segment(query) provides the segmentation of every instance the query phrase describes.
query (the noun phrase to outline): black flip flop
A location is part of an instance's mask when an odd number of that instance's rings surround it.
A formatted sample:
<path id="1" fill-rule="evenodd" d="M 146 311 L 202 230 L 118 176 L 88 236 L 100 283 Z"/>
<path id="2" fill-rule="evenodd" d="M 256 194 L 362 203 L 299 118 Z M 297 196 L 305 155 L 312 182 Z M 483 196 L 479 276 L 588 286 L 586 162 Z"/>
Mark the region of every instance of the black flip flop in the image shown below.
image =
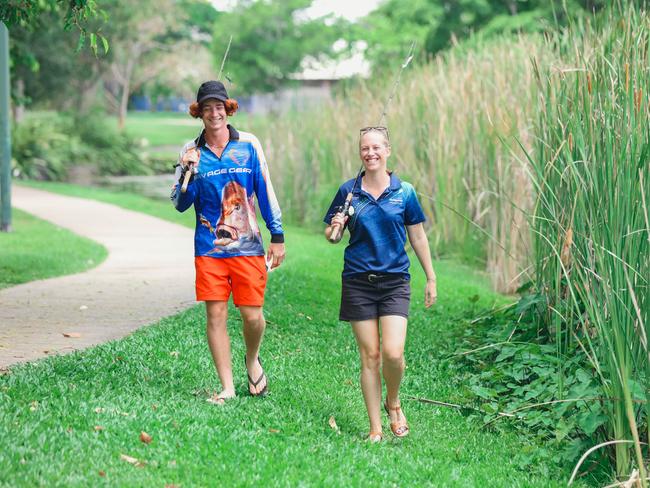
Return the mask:
<path id="1" fill-rule="evenodd" d="M 260 396 L 265 397 L 268 393 L 268 378 L 267 383 L 261 391 L 257 393 L 251 393 L 251 386 L 256 387 L 266 376 L 264 370 L 260 376 L 257 381 L 253 381 L 253 380 L 248 372 L 246 358 L 244 355 L 245 365 L 247 370 L 247 374 L 249 385 L 249 394 L 252 396 Z M 261 361 L 258 355 L 257 360 L 263 370 L 263 367 Z"/>

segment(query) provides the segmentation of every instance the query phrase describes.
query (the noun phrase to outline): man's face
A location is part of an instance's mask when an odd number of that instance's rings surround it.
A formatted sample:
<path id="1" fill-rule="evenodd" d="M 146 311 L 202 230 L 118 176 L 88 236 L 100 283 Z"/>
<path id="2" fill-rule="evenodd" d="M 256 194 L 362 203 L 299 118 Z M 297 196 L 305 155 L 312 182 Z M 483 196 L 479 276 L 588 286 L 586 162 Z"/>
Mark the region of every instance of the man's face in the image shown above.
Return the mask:
<path id="1" fill-rule="evenodd" d="M 218 130 L 223 128 L 227 123 L 227 116 L 224 103 L 222 101 L 214 99 L 209 99 L 202 104 L 201 116 L 206 130 Z"/>

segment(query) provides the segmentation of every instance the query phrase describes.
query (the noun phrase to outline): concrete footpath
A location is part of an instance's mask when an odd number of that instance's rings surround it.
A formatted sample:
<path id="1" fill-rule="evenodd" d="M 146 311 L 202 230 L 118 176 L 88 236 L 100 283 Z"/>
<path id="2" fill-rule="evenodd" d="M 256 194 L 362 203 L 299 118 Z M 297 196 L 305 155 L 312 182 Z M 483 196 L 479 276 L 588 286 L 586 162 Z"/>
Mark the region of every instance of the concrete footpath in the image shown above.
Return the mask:
<path id="1" fill-rule="evenodd" d="M 193 230 L 152 217 L 96 201 L 70 197 L 18 186 L 12 188 L 12 206 L 104 245 L 109 253 L 107 259 L 97 267 L 84 273 L 32 282 L 0 290 L 0 369 L 19 362 L 84 348 L 124 336 L 136 329 L 194 305 Z"/>

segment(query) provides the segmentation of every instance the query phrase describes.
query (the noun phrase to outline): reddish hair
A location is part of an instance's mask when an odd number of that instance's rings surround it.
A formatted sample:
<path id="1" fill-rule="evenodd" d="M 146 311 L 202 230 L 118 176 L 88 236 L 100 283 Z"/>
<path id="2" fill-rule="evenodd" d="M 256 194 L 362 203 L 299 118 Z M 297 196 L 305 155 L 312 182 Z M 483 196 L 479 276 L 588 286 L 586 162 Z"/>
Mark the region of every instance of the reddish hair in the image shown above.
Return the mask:
<path id="1" fill-rule="evenodd" d="M 228 116 L 234 115 L 238 109 L 238 102 L 234 99 L 228 99 L 224 102 L 225 109 Z M 189 107 L 188 111 L 191 116 L 195 118 L 201 118 L 203 106 L 197 102 L 193 102 Z"/>

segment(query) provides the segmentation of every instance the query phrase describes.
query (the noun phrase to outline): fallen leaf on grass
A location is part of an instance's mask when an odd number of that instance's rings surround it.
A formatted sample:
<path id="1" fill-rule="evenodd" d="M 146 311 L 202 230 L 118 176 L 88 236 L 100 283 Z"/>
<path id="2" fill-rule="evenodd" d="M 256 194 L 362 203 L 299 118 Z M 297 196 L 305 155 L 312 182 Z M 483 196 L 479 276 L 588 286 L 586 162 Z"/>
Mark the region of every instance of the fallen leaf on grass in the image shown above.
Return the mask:
<path id="1" fill-rule="evenodd" d="M 106 410 L 105 409 L 101 407 L 98 407 L 94 409 L 95 413 L 102 413 Z"/>
<path id="2" fill-rule="evenodd" d="M 140 434 L 140 441 L 146 444 L 148 444 L 152 442 L 152 437 L 148 434 L 146 432 L 142 431 Z"/>
<path id="3" fill-rule="evenodd" d="M 331 416 L 329 419 L 329 426 L 338 433 L 340 434 L 340 430 L 335 420 L 334 416 Z"/>
<path id="4" fill-rule="evenodd" d="M 138 459 L 124 454 L 120 454 L 120 459 L 129 463 L 137 467 L 144 467 L 147 463 Z"/>
<path id="5" fill-rule="evenodd" d="M 280 431 L 281 430 L 270 428 L 269 427 L 269 432 L 272 433 L 279 433 Z"/>
<path id="6" fill-rule="evenodd" d="M 171 351 L 169 354 L 172 356 L 177 357 L 179 356 L 179 352 L 177 351 Z"/>
<path id="7" fill-rule="evenodd" d="M 106 475 L 105 471 L 101 470 L 99 470 L 98 474 L 100 475 L 98 476 L 105 477 Z"/>
<path id="8" fill-rule="evenodd" d="M 101 431 L 102 431 L 105 429 L 101 426 L 98 425 L 94 426 L 94 430 L 98 432 Z"/>
<path id="9" fill-rule="evenodd" d="M 80 338 L 81 336 L 81 334 L 76 332 L 66 332 L 62 333 L 63 336 L 69 338 Z"/>
<path id="10" fill-rule="evenodd" d="M 180 485 L 171 484 L 167 484 L 166 483 L 165 488 L 180 488 Z"/>

